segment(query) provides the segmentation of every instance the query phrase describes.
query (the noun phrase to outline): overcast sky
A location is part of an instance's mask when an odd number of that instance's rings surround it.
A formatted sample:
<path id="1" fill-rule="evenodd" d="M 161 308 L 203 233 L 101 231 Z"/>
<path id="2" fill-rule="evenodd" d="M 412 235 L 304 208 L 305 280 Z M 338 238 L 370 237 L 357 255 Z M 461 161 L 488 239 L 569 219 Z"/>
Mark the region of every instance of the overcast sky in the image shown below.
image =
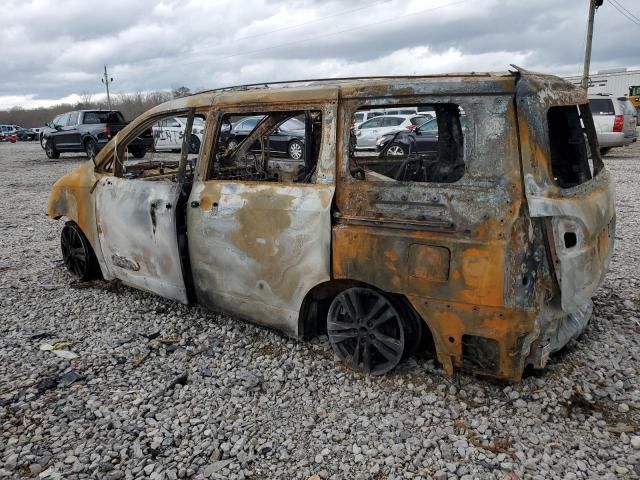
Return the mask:
<path id="1" fill-rule="evenodd" d="M 0 62 L 0 109 L 45 105 L 78 100 L 83 93 L 98 96 L 105 90 L 99 80 L 105 63 L 114 79 L 113 93 L 167 89 L 183 85 L 196 90 L 237 84 L 278 80 L 361 75 L 416 74 L 467 71 L 506 70 L 511 62 L 538 71 L 567 75 L 581 72 L 586 30 L 588 0 L 357 0 L 335 1 L 307 0 L 195 0 L 191 1 L 115 0 L 97 2 L 84 0 L 21 0 L 2 10 L 0 36 L 2 47 Z M 619 67 L 640 68 L 640 25 L 630 22 L 607 0 L 596 14 L 592 70 Z M 636 0 L 615 0 L 621 5 L 640 18 L 640 3 Z"/>

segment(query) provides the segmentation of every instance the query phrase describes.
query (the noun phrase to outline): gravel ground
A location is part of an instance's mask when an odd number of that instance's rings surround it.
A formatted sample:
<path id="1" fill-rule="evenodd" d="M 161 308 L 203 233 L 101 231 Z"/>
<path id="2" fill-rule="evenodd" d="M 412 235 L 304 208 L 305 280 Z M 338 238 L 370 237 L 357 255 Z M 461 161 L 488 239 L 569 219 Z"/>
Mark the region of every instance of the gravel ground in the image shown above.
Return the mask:
<path id="1" fill-rule="evenodd" d="M 570 348 L 553 359 L 543 374 L 527 377 L 518 385 L 491 382 L 460 373 L 448 379 L 427 355 L 404 363 L 397 371 L 379 378 L 352 372 L 334 360 L 327 341 L 295 342 L 268 330 L 123 287 L 97 282 L 85 288 L 73 284 L 60 261 L 59 233 L 63 223 L 48 219 L 44 214 L 51 183 L 85 159 L 71 154 L 53 162 L 46 159 L 37 143 L 0 144 L 0 426 L 0 478 L 51 478 L 149 479 L 204 478 L 389 479 L 412 478 L 461 479 L 640 478 L 640 346 L 640 275 L 640 145 L 614 151 L 605 159 L 618 181 L 618 235 L 611 271 L 596 298 L 595 316 L 584 335 Z M 42 342 L 65 341 L 79 357 L 69 360 L 39 349 Z"/>

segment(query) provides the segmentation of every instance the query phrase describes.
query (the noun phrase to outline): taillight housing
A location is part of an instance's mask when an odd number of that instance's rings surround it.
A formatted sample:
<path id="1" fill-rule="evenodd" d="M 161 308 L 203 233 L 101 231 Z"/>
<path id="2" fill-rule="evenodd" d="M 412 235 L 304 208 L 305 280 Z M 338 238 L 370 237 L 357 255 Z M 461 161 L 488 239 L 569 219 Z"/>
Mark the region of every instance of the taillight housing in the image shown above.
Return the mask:
<path id="1" fill-rule="evenodd" d="M 416 127 L 416 126 L 412 124 L 407 124 L 405 128 L 411 131 L 413 131 Z"/>
<path id="2" fill-rule="evenodd" d="M 616 115 L 614 119 L 613 132 L 621 132 L 623 131 L 624 117 L 623 115 Z"/>
<path id="3" fill-rule="evenodd" d="M 112 137 L 111 136 L 110 132 L 110 128 L 107 126 L 105 126 L 103 130 L 104 135 L 108 138 Z"/>

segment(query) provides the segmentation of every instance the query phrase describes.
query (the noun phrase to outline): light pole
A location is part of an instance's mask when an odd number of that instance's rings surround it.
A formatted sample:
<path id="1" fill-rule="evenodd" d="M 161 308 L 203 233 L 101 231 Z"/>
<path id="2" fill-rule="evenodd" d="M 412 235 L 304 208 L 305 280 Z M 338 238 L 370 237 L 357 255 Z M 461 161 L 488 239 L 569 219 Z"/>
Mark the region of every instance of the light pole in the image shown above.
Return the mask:
<path id="1" fill-rule="evenodd" d="M 587 90 L 589 85 L 589 74 L 592 45 L 593 28 L 594 22 L 595 12 L 598 7 L 602 6 L 604 0 L 589 0 L 590 6 L 589 10 L 588 27 L 584 64 L 582 83 L 581 84 L 584 89 Z"/>
<path id="2" fill-rule="evenodd" d="M 106 88 L 107 95 L 108 109 L 111 110 L 111 108 L 109 86 L 110 83 L 113 82 L 113 78 L 108 76 L 107 68 L 105 64 L 104 69 L 104 78 L 101 79 L 102 83 L 105 84 Z"/>

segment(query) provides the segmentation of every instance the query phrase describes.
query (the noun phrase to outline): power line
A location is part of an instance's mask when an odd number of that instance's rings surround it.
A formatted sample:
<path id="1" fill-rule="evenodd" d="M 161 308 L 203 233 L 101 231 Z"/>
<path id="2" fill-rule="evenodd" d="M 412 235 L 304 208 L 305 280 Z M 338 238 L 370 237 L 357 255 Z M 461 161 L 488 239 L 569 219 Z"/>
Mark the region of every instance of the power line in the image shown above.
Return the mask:
<path id="1" fill-rule="evenodd" d="M 611 0 L 612 3 L 614 3 L 621 8 L 627 13 L 634 19 L 639 22 L 640 22 L 640 18 L 637 16 L 623 5 L 619 0 Z"/>
<path id="2" fill-rule="evenodd" d="M 635 20 L 630 16 L 627 14 L 619 7 L 617 5 L 614 1 L 610 1 L 610 4 L 622 15 L 630 21 L 635 24 L 639 26 L 640 26 L 640 22 Z"/>

